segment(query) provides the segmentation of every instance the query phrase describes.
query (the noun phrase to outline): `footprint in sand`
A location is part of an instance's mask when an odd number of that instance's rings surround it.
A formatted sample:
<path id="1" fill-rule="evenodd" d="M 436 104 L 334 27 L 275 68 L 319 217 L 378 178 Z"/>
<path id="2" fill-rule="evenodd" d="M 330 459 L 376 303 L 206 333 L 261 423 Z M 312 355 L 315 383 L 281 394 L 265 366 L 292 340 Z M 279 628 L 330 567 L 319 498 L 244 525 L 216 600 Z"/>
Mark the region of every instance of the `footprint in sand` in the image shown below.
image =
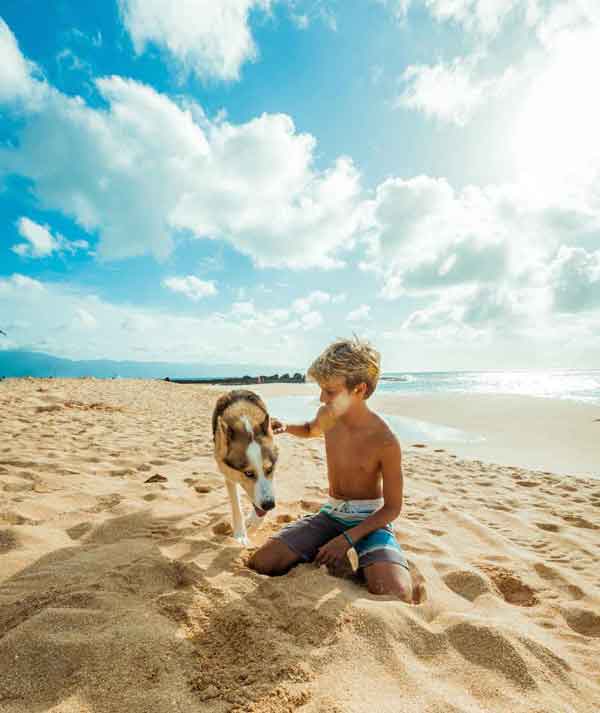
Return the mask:
<path id="1" fill-rule="evenodd" d="M 544 522 L 534 522 L 534 525 L 540 529 L 546 531 L 556 533 L 561 530 L 561 526 L 554 523 Z"/>
<path id="2" fill-rule="evenodd" d="M 3 554 L 18 548 L 19 544 L 18 539 L 16 535 L 12 530 L 8 529 L 2 529 L 0 532 L 0 553 Z"/>
<path id="3" fill-rule="evenodd" d="M 569 627 L 578 634 L 589 637 L 600 637 L 600 617 L 589 609 L 575 608 L 561 609 L 561 613 Z"/>
<path id="4" fill-rule="evenodd" d="M 448 533 L 445 532 L 447 531 L 435 529 L 429 529 L 428 527 L 428 532 L 436 536 L 442 536 Z"/>
<path id="5" fill-rule="evenodd" d="M 579 600 L 585 596 L 581 588 L 576 585 L 571 584 L 556 570 L 543 563 L 535 563 L 534 568 L 537 574 L 543 579 L 560 592 L 565 594 L 570 598 L 574 600 Z"/>
<path id="6" fill-rule="evenodd" d="M 475 572 L 467 570 L 457 570 L 446 573 L 442 578 L 445 583 L 452 591 L 470 601 L 474 601 L 478 597 L 491 591 L 490 583 L 482 576 Z"/>
<path id="7" fill-rule="evenodd" d="M 91 530 L 93 526 L 90 522 L 82 522 L 66 530 L 67 533 L 72 539 L 77 540 L 81 538 Z"/>
<path id="8" fill-rule="evenodd" d="M 568 515 L 566 516 L 562 516 L 562 519 L 575 527 L 594 530 L 600 529 L 600 526 L 597 525 L 579 516 Z"/>
<path id="9" fill-rule="evenodd" d="M 498 591 L 506 602 L 514 605 L 528 607 L 536 605 L 539 601 L 534 589 L 522 581 L 512 572 L 506 569 L 500 567 L 483 564 L 478 564 L 478 568 L 484 571 L 490 578 Z"/>

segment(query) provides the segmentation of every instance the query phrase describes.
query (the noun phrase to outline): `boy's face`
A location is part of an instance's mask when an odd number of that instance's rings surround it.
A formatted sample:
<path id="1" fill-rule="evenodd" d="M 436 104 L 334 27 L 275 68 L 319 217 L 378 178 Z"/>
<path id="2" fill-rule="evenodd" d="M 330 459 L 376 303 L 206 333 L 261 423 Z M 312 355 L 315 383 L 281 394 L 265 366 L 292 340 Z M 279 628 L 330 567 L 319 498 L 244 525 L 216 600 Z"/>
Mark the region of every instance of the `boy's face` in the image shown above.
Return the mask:
<path id="1" fill-rule="evenodd" d="M 341 415 L 347 411 L 355 400 L 363 400 L 359 393 L 361 390 L 359 386 L 349 391 L 346 385 L 344 377 L 336 377 L 323 382 L 318 382 L 321 389 L 320 402 L 326 405 L 330 405 L 337 416 Z"/>

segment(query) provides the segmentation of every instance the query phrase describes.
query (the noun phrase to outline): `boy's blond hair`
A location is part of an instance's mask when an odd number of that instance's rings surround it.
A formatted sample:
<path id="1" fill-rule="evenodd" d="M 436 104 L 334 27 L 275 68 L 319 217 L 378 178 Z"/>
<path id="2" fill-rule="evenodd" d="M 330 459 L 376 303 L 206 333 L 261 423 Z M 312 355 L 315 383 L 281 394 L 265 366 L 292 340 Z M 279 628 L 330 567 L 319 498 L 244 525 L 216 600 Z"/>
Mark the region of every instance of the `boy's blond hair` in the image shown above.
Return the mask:
<path id="1" fill-rule="evenodd" d="M 326 348 L 316 360 L 312 363 L 307 372 L 308 377 L 320 383 L 336 377 L 343 377 L 349 390 L 363 382 L 367 384 L 365 399 L 369 398 L 375 390 L 380 374 L 380 353 L 368 342 L 353 335 L 353 339 L 338 339 Z"/>

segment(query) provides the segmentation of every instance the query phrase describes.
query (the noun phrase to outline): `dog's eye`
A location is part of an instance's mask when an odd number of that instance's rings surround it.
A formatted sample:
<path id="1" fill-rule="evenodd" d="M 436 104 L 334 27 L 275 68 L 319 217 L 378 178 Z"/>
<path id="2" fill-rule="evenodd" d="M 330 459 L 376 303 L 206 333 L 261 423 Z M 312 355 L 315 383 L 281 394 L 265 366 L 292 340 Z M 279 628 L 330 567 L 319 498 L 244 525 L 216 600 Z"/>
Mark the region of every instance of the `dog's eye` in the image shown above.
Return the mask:
<path id="1" fill-rule="evenodd" d="M 274 469 L 275 468 L 271 467 L 265 470 L 265 475 L 271 475 Z"/>
<path id="2" fill-rule="evenodd" d="M 255 479 L 256 477 L 255 473 L 252 471 L 245 471 L 244 474 L 247 477 L 251 479 Z"/>

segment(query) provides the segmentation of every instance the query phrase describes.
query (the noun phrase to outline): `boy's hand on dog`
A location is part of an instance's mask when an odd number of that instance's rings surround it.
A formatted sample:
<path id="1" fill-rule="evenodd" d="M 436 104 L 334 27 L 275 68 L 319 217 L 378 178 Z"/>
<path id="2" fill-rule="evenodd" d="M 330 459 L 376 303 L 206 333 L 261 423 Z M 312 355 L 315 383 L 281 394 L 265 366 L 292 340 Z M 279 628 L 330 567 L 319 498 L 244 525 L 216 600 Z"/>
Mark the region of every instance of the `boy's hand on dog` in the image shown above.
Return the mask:
<path id="1" fill-rule="evenodd" d="M 285 432 L 285 426 L 280 420 L 272 418 L 271 421 L 271 426 L 274 434 L 279 434 Z"/>
<path id="2" fill-rule="evenodd" d="M 325 564 L 334 565 L 339 565 L 346 559 L 346 553 L 350 546 L 347 540 L 343 535 L 339 535 L 320 547 L 315 558 L 315 563 L 319 565 Z"/>

